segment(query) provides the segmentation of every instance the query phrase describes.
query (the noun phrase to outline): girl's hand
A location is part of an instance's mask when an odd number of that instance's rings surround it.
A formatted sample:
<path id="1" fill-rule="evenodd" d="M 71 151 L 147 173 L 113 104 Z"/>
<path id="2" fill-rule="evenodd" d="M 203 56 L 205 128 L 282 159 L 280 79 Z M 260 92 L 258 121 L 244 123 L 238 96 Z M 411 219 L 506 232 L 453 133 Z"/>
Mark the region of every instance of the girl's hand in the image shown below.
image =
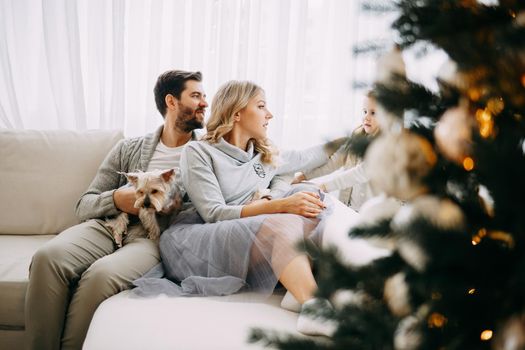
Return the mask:
<path id="1" fill-rule="evenodd" d="M 295 174 L 295 176 L 292 181 L 291 184 L 296 184 L 306 180 L 304 173 L 300 172 L 299 172 Z"/>
<path id="2" fill-rule="evenodd" d="M 321 201 L 319 196 L 317 193 L 305 191 L 301 191 L 303 192 L 298 192 L 288 197 L 282 199 L 282 211 L 280 212 L 295 214 L 310 218 L 315 218 L 319 214 L 326 208 L 325 204 Z"/>

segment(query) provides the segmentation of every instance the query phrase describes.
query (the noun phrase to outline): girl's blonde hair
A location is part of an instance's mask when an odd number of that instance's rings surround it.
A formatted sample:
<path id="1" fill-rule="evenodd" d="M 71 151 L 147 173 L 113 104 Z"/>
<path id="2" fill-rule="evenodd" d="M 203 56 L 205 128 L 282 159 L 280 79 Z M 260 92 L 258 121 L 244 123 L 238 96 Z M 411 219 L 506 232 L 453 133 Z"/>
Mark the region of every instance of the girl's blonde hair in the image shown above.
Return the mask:
<path id="1" fill-rule="evenodd" d="M 211 109 L 211 115 L 206 126 L 207 132 L 202 139 L 214 144 L 222 137 L 231 132 L 234 126 L 234 120 L 235 114 L 244 109 L 248 104 L 251 99 L 264 90 L 252 82 L 248 81 L 238 81 L 232 80 L 222 85 L 213 98 Z M 268 139 L 251 139 L 257 152 L 261 154 L 261 159 L 263 163 L 274 164 L 273 156 L 276 152 Z"/>
<path id="2" fill-rule="evenodd" d="M 344 162 L 345 162 L 345 166 L 349 167 L 354 166 L 361 160 L 361 158 L 349 152 L 347 152 Z M 351 137 L 363 137 L 370 136 L 365 132 L 363 124 L 361 124 L 352 131 Z M 377 96 L 376 92 L 372 89 L 371 89 L 366 92 L 365 97 L 375 100 Z M 380 131 L 378 130 L 373 136 L 377 135 Z"/>

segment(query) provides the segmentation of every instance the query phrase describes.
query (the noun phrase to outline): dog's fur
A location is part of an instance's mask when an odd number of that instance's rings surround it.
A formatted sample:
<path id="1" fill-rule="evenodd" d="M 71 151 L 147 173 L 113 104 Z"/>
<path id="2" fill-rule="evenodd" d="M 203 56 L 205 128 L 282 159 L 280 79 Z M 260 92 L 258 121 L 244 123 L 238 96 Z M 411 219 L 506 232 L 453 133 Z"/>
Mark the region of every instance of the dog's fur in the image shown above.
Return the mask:
<path id="1" fill-rule="evenodd" d="M 135 188 L 136 200 L 134 204 L 134 208 L 139 208 L 139 216 L 140 222 L 136 225 L 131 225 L 128 231 L 129 219 L 128 214 L 123 212 L 114 218 L 106 220 L 106 226 L 112 231 L 115 242 L 118 247 L 122 247 L 123 243 L 128 243 L 134 238 L 147 236 L 151 240 L 158 241 L 160 236 L 161 231 L 158 220 L 162 217 L 169 220 L 164 220 L 168 225 L 171 218 L 175 216 L 181 210 L 182 204 L 181 188 L 176 184 L 174 168 L 162 171 L 157 170 L 146 172 L 119 173 L 126 176 L 130 185 Z"/>

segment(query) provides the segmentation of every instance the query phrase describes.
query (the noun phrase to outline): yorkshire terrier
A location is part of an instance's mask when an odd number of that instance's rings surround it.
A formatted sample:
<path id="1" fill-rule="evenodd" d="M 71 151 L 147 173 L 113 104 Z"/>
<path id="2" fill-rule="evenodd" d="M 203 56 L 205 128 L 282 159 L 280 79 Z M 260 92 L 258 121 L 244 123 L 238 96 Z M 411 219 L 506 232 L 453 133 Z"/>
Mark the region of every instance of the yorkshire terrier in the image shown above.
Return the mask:
<path id="1" fill-rule="evenodd" d="M 169 224 L 171 220 L 181 210 L 183 199 L 182 201 L 181 189 L 175 180 L 175 173 L 174 169 L 164 170 L 165 171 L 157 170 L 146 172 L 119 173 L 123 175 L 128 179 L 128 183 L 135 188 L 136 200 L 134 204 L 134 208 L 139 208 L 139 215 L 140 223 L 130 225 L 128 231 L 129 217 L 127 213 L 123 212 L 116 216 L 115 218 L 106 220 L 106 226 L 112 231 L 115 242 L 118 247 L 122 247 L 123 243 L 128 243 L 134 238 L 146 236 L 155 241 L 159 240 L 161 229 L 158 222 L 162 220 L 162 226 Z"/>

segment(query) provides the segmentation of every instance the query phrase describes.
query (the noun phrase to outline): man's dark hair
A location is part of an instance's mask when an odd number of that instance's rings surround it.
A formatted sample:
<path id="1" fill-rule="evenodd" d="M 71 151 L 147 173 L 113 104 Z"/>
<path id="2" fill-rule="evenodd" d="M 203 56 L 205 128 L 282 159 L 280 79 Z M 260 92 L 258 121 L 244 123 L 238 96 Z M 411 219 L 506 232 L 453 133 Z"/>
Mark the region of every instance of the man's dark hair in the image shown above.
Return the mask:
<path id="1" fill-rule="evenodd" d="M 167 108 L 165 100 L 166 95 L 170 94 L 180 100 L 181 95 L 185 88 L 186 81 L 193 80 L 200 82 L 202 81 L 202 76 L 201 72 L 191 72 L 179 70 L 171 70 L 163 73 L 158 78 L 154 88 L 154 95 L 157 108 L 164 118 Z"/>

